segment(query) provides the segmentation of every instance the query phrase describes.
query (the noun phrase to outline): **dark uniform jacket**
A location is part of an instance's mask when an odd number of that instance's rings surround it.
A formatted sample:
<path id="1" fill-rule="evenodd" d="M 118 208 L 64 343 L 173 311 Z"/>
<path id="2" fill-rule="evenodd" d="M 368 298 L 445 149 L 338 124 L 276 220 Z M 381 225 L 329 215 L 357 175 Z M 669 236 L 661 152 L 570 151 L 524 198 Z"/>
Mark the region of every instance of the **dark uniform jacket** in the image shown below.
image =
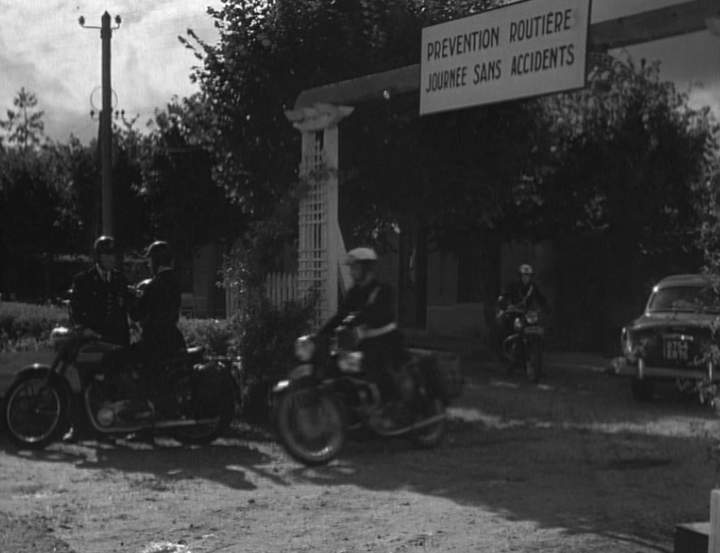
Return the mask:
<path id="1" fill-rule="evenodd" d="M 72 323 L 87 327 L 102 335 L 104 340 L 121 345 L 128 345 L 129 341 L 128 309 L 129 295 L 126 279 L 120 271 L 113 269 L 107 274 L 101 274 L 101 269 L 97 265 L 75 276 L 73 282 L 70 300 Z"/>
<path id="2" fill-rule="evenodd" d="M 159 357 L 170 355 L 184 349 L 185 343 L 182 335 L 177 327 L 181 302 L 181 292 L 179 283 L 174 270 L 162 268 L 149 282 L 138 299 L 131 314 L 140 324 L 142 328 L 140 343 L 140 348 Z"/>
<path id="3" fill-rule="evenodd" d="M 352 313 L 357 314 L 353 323 L 357 326 L 363 325 L 370 329 L 375 329 L 383 327 L 395 321 L 395 310 L 392 287 L 374 279 L 365 285 L 353 285 L 348 291 L 336 315 L 331 318 L 323 327 L 322 332 L 330 332 L 346 317 Z"/>
<path id="4" fill-rule="evenodd" d="M 374 279 L 367 284 L 354 286 L 350 288 L 336 315 L 325 324 L 320 332 L 329 333 L 350 314 L 355 314 L 353 326 L 360 327 L 369 332 L 380 331 L 379 335 L 363 338 L 358 347 L 363 354 L 363 367 L 369 378 L 377 383 L 382 399 L 388 399 L 397 395 L 397 389 L 389 370 L 400 365 L 403 358 L 403 337 L 395 325 L 395 310 L 392 287 Z"/>
<path id="5" fill-rule="evenodd" d="M 548 302 L 538 287 L 536 283 L 532 282 L 526 285 L 519 281 L 515 281 L 510 284 L 503 293 L 500 299 L 500 305 L 503 310 L 511 305 L 528 308 L 538 307 L 544 310 L 548 310 Z"/>

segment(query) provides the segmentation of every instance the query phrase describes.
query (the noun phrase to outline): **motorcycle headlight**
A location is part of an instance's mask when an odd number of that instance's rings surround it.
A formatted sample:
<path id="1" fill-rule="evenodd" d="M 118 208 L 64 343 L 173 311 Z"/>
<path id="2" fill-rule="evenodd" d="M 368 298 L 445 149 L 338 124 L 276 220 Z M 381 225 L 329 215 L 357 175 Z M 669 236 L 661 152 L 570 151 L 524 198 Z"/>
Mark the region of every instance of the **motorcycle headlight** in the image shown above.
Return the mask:
<path id="1" fill-rule="evenodd" d="M 528 311 L 526 314 L 526 320 L 528 324 L 533 325 L 538 323 L 539 319 L 539 315 L 537 311 Z"/>
<path id="2" fill-rule="evenodd" d="M 515 330 L 515 331 L 519 331 L 523 329 L 524 325 L 522 319 L 518 317 L 514 319 L 513 326 Z"/>
<path id="3" fill-rule="evenodd" d="M 67 341 L 70 337 L 70 330 L 65 327 L 56 327 L 51 331 L 50 336 L 50 342 L 52 346 L 56 351 L 60 349 Z"/>
<path id="4" fill-rule="evenodd" d="M 303 362 L 309 361 L 312 357 L 314 353 L 315 349 L 315 345 L 312 339 L 308 336 L 301 336 L 296 340 L 295 345 L 295 354 L 298 359 Z"/>

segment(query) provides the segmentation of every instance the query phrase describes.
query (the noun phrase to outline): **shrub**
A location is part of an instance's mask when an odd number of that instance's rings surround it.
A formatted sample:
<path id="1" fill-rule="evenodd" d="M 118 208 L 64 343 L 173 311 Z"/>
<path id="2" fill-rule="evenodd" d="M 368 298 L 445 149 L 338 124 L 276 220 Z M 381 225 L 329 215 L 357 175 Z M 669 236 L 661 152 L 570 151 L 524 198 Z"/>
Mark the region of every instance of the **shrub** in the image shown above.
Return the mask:
<path id="1" fill-rule="evenodd" d="M 265 421 L 267 417 L 267 401 L 270 388 L 274 382 L 282 378 L 296 362 L 294 358 L 294 341 L 300 335 L 309 331 L 314 311 L 314 300 L 287 302 L 281 307 L 276 307 L 261 293 L 246 294 L 241 311 L 233 318 L 233 325 L 237 328 L 238 338 L 235 351 L 242 361 L 245 382 L 244 417 L 251 422 Z"/>
<path id="2" fill-rule="evenodd" d="M 236 349 L 237 335 L 237 330 L 231 322 L 226 320 L 210 319 L 193 319 L 181 318 L 178 325 L 185 339 L 188 346 L 204 346 L 210 355 L 225 355 L 232 354 L 234 349 Z"/>
<path id="3" fill-rule="evenodd" d="M 52 328 L 59 325 L 68 324 L 68 314 L 66 308 L 50 305 L 40 305 L 15 302 L 0 302 L 0 351 L 13 350 L 35 349 L 46 344 Z"/>

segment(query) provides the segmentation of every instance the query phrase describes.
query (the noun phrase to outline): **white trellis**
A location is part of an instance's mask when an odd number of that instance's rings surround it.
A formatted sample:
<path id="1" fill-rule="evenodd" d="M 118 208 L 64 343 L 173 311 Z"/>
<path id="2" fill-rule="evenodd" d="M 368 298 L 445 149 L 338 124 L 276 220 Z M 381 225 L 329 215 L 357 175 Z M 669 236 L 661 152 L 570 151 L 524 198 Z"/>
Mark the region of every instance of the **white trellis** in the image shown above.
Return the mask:
<path id="1" fill-rule="evenodd" d="M 306 186 L 304 195 L 299 204 L 299 252 L 298 291 L 301 297 L 316 293 L 318 297 L 316 320 L 317 325 L 336 311 L 339 280 L 339 263 L 344 254 L 344 247 L 338 224 L 338 125 L 341 119 L 350 114 L 354 108 L 324 104 L 318 104 L 313 107 L 285 112 L 287 117 L 302 134 L 302 153 L 300 174 Z"/>

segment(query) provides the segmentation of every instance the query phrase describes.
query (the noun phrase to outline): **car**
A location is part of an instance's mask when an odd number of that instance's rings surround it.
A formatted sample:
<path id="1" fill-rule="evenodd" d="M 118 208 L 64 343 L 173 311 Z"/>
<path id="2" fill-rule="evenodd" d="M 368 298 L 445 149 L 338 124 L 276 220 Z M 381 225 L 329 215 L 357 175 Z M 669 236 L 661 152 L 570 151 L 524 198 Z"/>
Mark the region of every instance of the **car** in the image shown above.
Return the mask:
<path id="1" fill-rule="evenodd" d="M 610 373 L 631 378 L 631 391 L 635 400 L 646 401 L 652 398 L 656 382 L 674 382 L 682 392 L 699 392 L 701 401 L 705 401 L 705 390 L 715 389 L 720 379 L 720 351 L 718 347 L 720 336 L 720 296 L 717 285 L 710 276 L 702 274 L 679 274 L 665 277 L 653 287 L 643 314 L 624 327 L 621 332 L 620 343 L 622 355 L 613 360 Z"/>

